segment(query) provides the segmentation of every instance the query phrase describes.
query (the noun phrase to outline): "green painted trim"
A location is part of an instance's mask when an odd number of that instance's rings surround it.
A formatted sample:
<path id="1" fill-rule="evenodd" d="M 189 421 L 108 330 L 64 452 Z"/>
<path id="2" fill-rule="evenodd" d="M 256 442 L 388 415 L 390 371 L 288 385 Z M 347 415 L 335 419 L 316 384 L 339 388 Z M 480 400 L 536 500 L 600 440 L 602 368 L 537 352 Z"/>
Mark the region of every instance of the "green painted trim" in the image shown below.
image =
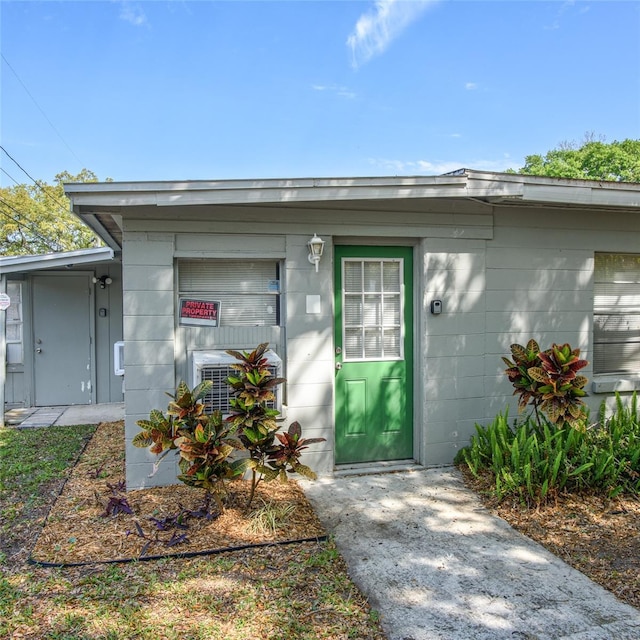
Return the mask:
<path id="1" fill-rule="evenodd" d="M 344 363 L 345 367 L 358 366 L 365 376 L 375 368 L 384 375 L 393 376 L 391 372 L 397 369 L 397 362 L 404 362 L 405 404 L 404 419 L 397 422 L 402 424 L 402 454 L 386 456 L 384 452 L 384 434 L 379 434 L 380 443 L 372 443 L 368 451 L 360 451 L 356 454 L 341 451 L 345 432 L 341 431 L 341 427 L 338 423 L 341 418 L 340 414 L 346 412 L 348 399 L 339 395 L 346 392 L 346 381 L 344 390 L 336 384 L 336 432 L 335 436 L 336 448 L 336 463 L 366 462 L 379 460 L 413 458 L 413 430 L 414 328 L 413 276 L 413 247 L 381 246 L 347 246 L 339 245 L 334 248 L 334 258 L 335 308 L 334 325 L 335 347 L 342 349 L 342 258 L 403 258 L 404 304 L 404 361 L 390 361 L 354 363 Z"/>

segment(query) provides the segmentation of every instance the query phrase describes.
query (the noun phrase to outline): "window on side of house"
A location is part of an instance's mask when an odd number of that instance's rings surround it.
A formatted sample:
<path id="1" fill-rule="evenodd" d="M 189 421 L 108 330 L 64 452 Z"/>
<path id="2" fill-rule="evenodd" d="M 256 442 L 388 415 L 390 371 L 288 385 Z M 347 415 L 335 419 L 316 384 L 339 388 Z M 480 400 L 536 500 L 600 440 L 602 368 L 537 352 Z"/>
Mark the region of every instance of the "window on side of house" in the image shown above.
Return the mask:
<path id="1" fill-rule="evenodd" d="M 219 317 L 218 326 L 278 326 L 280 322 L 280 262 L 273 260 L 235 260 L 213 259 L 179 259 L 177 264 L 178 268 L 178 286 L 180 299 L 190 298 L 215 302 L 219 302 Z"/>
<path id="2" fill-rule="evenodd" d="M 594 273 L 594 343 L 593 366 L 594 374 L 615 373 L 640 373 L 640 254 L 624 254 L 596 253 Z"/>
<path id="3" fill-rule="evenodd" d="M 7 364 L 23 364 L 24 357 L 23 340 L 22 288 L 22 283 L 9 281 L 7 284 L 7 293 L 11 301 L 10 305 L 6 311 L 6 334 Z"/>

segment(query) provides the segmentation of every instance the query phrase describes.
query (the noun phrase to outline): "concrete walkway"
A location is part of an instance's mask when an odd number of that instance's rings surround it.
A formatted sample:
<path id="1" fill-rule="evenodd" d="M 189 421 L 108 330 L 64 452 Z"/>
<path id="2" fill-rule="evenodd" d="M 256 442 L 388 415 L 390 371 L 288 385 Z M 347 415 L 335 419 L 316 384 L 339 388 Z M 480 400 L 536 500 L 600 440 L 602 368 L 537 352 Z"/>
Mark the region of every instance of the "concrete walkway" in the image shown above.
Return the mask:
<path id="1" fill-rule="evenodd" d="M 5 421 L 7 426 L 20 426 L 21 428 L 42 427 L 56 425 L 98 424 L 102 422 L 112 422 L 124 419 L 124 403 L 109 403 L 104 404 L 21 408 L 11 409 L 5 412 Z"/>
<path id="2" fill-rule="evenodd" d="M 361 476 L 339 477 L 303 483 L 303 487 L 329 534 L 333 535 L 353 579 L 381 615 L 382 625 L 390 640 L 501 640 L 638 640 L 640 636 L 640 611 L 625 604 L 534 542 L 513 530 L 505 521 L 490 514 L 481 504 L 474 493 L 465 487 L 457 470 L 453 467 Z"/>
<path id="3" fill-rule="evenodd" d="M 464 485 L 456 468 L 440 468 L 331 478 L 301 483 L 328 533 L 332 534 L 354 580 L 380 615 L 388 640 L 640 640 L 640 611 L 625 604 L 537 544 L 513 530 L 505 521 L 490 514 Z M 7 413 L 7 424 L 18 424 L 23 428 L 53 425 L 90 424 L 124 419 L 123 403 L 13 410 Z"/>

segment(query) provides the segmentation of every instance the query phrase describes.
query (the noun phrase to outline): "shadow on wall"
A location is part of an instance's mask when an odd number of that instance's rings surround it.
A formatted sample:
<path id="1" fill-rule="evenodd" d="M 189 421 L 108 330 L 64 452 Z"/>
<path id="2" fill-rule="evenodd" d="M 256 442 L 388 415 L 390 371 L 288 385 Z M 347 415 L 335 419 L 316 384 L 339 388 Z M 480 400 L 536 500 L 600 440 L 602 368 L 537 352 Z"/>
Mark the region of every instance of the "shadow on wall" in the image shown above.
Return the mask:
<path id="1" fill-rule="evenodd" d="M 508 356 L 512 343 L 525 344 L 533 336 L 544 349 L 554 343 L 569 343 L 589 359 L 588 349 L 592 341 L 593 295 L 593 252 L 565 251 L 554 248 L 536 248 L 534 252 L 523 246 L 506 247 L 470 241 L 467 249 L 461 248 L 462 241 L 456 241 L 449 251 L 426 252 L 425 288 L 422 309 L 428 309 L 431 299 L 443 299 L 443 312 L 440 316 L 425 315 L 425 352 L 426 416 L 447 414 L 449 422 L 458 422 L 460 433 L 473 431 L 473 422 L 490 419 L 509 405 L 517 413 L 511 387 L 503 372 L 502 356 Z M 449 408 L 441 404 L 448 400 L 457 400 Z M 591 367 L 585 375 L 592 376 Z"/>

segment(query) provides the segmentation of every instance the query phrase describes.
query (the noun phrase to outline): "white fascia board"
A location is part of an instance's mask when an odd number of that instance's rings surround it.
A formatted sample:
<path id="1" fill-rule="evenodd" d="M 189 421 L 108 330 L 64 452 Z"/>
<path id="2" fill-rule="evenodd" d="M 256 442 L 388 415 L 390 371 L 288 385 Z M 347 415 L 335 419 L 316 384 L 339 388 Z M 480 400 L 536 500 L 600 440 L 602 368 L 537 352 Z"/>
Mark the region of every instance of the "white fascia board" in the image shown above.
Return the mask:
<path id="1" fill-rule="evenodd" d="M 640 184 L 557 178 L 518 174 L 493 174 L 485 172 L 468 171 L 469 180 L 467 192 L 470 197 L 493 199 L 500 201 L 511 199 L 534 203 L 578 205 L 618 208 L 636 208 L 640 206 Z"/>
<path id="2" fill-rule="evenodd" d="M 592 186 L 581 182 L 581 186 L 543 185 L 524 185 L 523 200 L 533 202 L 553 203 L 618 208 L 640 208 L 640 184 L 635 189 L 632 187 L 616 188 L 616 183 L 597 183 Z"/>
<path id="3" fill-rule="evenodd" d="M 25 272 L 37 270 L 59 268 L 64 268 L 70 265 L 89 264 L 109 261 L 114 259 L 114 252 L 111 248 L 105 247 L 104 248 L 90 249 L 31 256 L 18 256 L 4 257 L 0 258 L 0 272 L 3 274 L 8 273 Z"/>
<path id="4" fill-rule="evenodd" d="M 515 200 L 533 202 L 618 207 L 637 207 L 640 200 L 640 184 L 602 182 L 466 170 L 457 175 L 397 177 L 268 179 L 260 180 L 180 181 L 85 183 L 65 184 L 65 192 L 72 201 L 74 208 L 95 206 L 108 207 L 236 204 L 266 204 L 360 200 L 438 198 L 476 198 L 490 201 Z"/>
<path id="5" fill-rule="evenodd" d="M 460 196 L 466 184 L 466 176 L 420 176 L 396 178 L 336 178 L 316 179 L 212 181 L 137 183 L 86 183 L 65 185 L 65 193 L 72 201 L 74 207 L 89 206 L 119 207 L 149 205 L 163 206 L 182 205 L 282 203 L 340 200 L 385 199 Z"/>
<path id="6" fill-rule="evenodd" d="M 157 206 L 224 204 L 266 204 L 343 201 L 358 200 L 384 200 L 444 197 L 464 197 L 464 185 L 446 186 L 423 186 L 331 187 L 315 188 L 311 190 L 301 189 L 272 189 L 267 193 L 263 191 L 257 192 L 249 190 L 241 192 L 187 192 L 180 194 L 158 194 L 156 200 Z"/>

